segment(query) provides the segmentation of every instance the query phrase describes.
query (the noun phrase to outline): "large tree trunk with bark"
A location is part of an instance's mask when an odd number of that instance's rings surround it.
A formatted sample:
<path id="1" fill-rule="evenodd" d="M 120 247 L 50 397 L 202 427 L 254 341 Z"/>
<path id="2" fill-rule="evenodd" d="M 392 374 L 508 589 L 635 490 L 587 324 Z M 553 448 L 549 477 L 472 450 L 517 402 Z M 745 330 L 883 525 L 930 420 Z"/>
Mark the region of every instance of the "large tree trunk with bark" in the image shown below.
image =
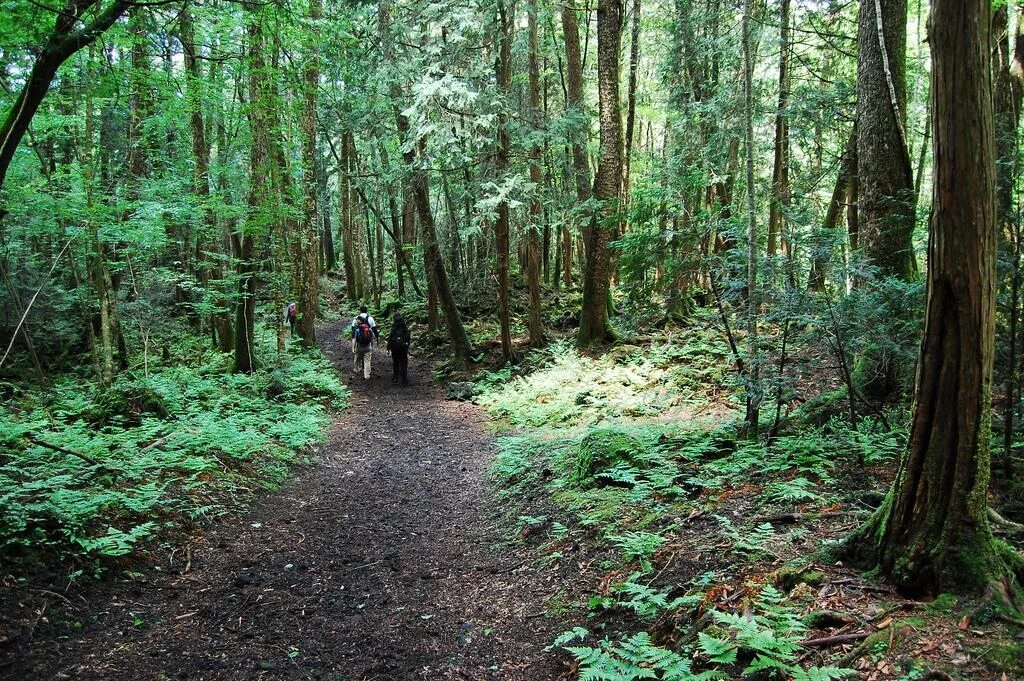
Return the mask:
<path id="1" fill-rule="evenodd" d="M 591 220 L 583 281 L 583 302 L 577 342 L 582 346 L 611 341 L 616 338 L 609 319 L 610 282 L 613 267 L 610 243 L 612 234 L 616 233 L 621 219 L 622 153 L 622 128 L 619 93 L 620 47 L 623 18 L 623 0 L 600 0 L 597 11 L 598 29 L 598 78 L 600 137 L 600 158 L 594 185 L 594 195 L 600 206 Z"/>
<path id="2" fill-rule="evenodd" d="M 867 547 L 881 572 L 909 594 L 933 594 L 943 591 L 980 594 L 995 586 L 1006 596 L 1010 568 L 1020 566 L 1020 558 L 994 540 L 987 521 L 987 493 L 989 480 L 990 400 L 994 346 L 996 259 L 995 169 L 989 34 L 990 0 L 933 0 L 930 25 L 935 177 L 928 259 L 926 320 L 918 368 L 910 439 L 894 485 L 882 508 L 848 546 Z"/>
<path id="3" fill-rule="evenodd" d="M 907 0 L 863 0 L 860 6 L 857 81 L 858 95 L 857 112 L 860 245 L 870 264 L 877 267 L 881 277 L 891 276 L 906 281 L 917 275 L 917 268 L 913 251 L 912 236 L 915 218 L 914 182 L 905 129 L 906 104 L 905 69 Z"/>
<path id="4" fill-rule="evenodd" d="M 582 64 L 576 2 L 575 0 L 566 0 L 562 6 L 561 17 L 566 55 L 566 112 L 577 120 L 577 124 L 573 131 L 571 150 L 573 181 L 578 202 L 581 206 L 591 199 L 591 179 L 586 150 L 586 139 L 588 135 L 589 124 L 584 105 Z M 571 230 L 566 229 L 567 236 L 562 237 L 570 243 L 564 245 L 570 250 L 565 257 L 566 269 L 563 276 L 566 285 L 571 285 Z M 588 238 L 589 230 L 583 229 L 584 244 Z"/>
<path id="5" fill-rule="evenodd" d="M 534 194 L 530 202 L 530 219 L 527 227 L 526 244 L 527 265 L 526 269 L 529 297 L 528 328 L 530 345 L 537 348 L 543 344 L 544 338 L 541 314 L 541 250 L 540 237 L 541 223 L 543 219 L 540 193 L 542 184 L 541 153 L 541 143 L 536 141 L 530 151 L 530 161 L 529 170 L 531 182 L 534 186 Z M 529 115 L 534 129 L 541 135 L 540 81 L 538 55 L 537 0 L 530 0 L 528 21 L 529 41 L 528 69 L 529 83 Z"/>
<path id="6" fill-rule="evenodd" d="M 306 45 L 306 63 L 303 75 L 304 97 L 304 108 L 302 124 L 303 196 L 303 218 L 297 239 L 297 252 L 300 261 L 294 264 L 299 270 L 298 308 L 299 312 L 298 328 L 304 347 L 316 347 L 315 324 L 318 316 L 319 250 L 319 232 L 317 164 L 317 110 L 319 79 L 318 26 L 322 15 L 322 0 L 309 0 L 310 35 Z"/>
<path id="7" fill-rule="evenodd" d="M 785 241 L 785 220 L 790 198 L 789 181 L 789 133 L 788 124 L 789 74 L 788 70 L 790 31 L 790 0 L 782 0 L 780 11 L 780 28 L 779 86 L 778 107 L 776 111 L 775 124 L 774 157 L 772 191 L 768 228 L 766 252 L 768 256 L 776 255 L 779 239 Z"/>

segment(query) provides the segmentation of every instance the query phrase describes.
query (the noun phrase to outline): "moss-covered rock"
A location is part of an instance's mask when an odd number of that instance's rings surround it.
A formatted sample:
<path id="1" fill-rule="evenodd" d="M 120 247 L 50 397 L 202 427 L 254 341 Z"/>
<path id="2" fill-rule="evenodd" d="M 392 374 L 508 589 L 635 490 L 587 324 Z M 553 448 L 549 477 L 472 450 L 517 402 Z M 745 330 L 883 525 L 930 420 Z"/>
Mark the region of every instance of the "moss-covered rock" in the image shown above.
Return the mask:
<path id="1" fill-rule="evenodd" d="M 617 427 L 598 427 L 590 430 L 584 437 L 578 446 L 575 464 L 571 480 L 575 483 L 584 486 L 592 485 L 596 476 L 620 463 L 624 463 L 634 466 L 643 466 L 641 456 L 647 448 L 643 440 L 625 429 Z"/>
<path id="2" fill-rule="evenodd" d="M 811 570 L 806 567 L 783 567 L 773 573 L 769 576 L 771 582 L 781 590 L 788 592 L 798 585 L 803 584 L 814 587 L 821 586 L 825 580 L 824 574 L 816 570 Z"/>

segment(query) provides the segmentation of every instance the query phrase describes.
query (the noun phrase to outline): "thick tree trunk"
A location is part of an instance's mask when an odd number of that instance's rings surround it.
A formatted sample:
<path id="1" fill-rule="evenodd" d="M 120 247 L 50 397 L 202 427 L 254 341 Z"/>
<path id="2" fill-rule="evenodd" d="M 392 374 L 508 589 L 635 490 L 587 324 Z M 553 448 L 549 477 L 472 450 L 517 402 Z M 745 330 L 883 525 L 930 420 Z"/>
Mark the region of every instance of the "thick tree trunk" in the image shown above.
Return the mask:
<path id="1" fill-rule="evenodd" d="M 581 206 L 591 199 L 591 178 L 586 149 L 586 141 L 590 127 L 584 104 L 583 89 L 583 77 L 576 0 L 567 0 L 562 4 L 561 17 L 566 54 L 566 113 L 576 118 L 577 123 L 572 132 L 571 149 L 573 176 L 577 200 Z M 571 285 L 571 257 L 566 257 L 567 269 L 565 276 L 565 284 Z M 588 240 L 589 227 L 583 226 L 583 242 Z M 572 235 L 570 231 L 568 238 L 571 246 Z M 581 215 L 581 224 L 586 224 Z"/>
<path id="2" fill-rule="evenodd" d="M 274 177 L 270 136 L 274 128 L 273 119 L 268 108 L 271 86 L 265 54 L 266 44 L 259 9 L 248 15 L 249 120 L 252 137 L 250 152 L 250 182 L 246 217 L 240 230 L 233 235 L 239 281 L 235 328 L 235 372 L 251 373 L 256 367 L 254 342 L 257 266 L 254 255 L 255 235 L 264 233 L 277 220 L 273 197 L 277 190 Z"/>
<path id="3" fill-rule="evenodd" d="M 943 591 L 980 594 L 995 585 L 1004 586 L 1011 551 L 995 544 L 987 521 L 987 493 L 989 480 L 990 398 L 994 348 L 996 239 L 994 137 L 992 112 L 989 32 L 990 0 L 933 0 L 929 41 L 931 48 L 935 178 L 928 255 L 926 320 L 918 368 L 910 439 L 894 485 L 883 507 L 854 538 L 871 548 L 881 572 L 909 594 L 933 594 Z"/>
<path id="4" fill-rule="evenodd" d="M 598 84 L 600 119 L 600 159 L 594 185 L 594 195 L 600 205 L 591 222 L 583 284 L 583 301 L 580 326 L 577 341 L 582 346 L 614 340 L 615 336 L 609 320 L 610 283 L 613 266 L 610 245 L 611 235 L 617 231 L 621 218 L 622 156 L 622 124 L 620 114 L 619 88 L 620 62 L 619 58 L 623 15 L 623 0 L 600 0 L 597 9 L 598 29 Z"/>
<path id="5" fill-rule="evenodd" d="M 540 193 L 543 182 L 541 164 L 541 145 L 537 141 L 530 150 L 530 163 L 529 167 L 530 179 L 535 188 L 529 209 L 530 219 L 527 227 L 526 250 L 527 262 L 526 273 L 529 295 L 528 329 L 530 346 L 540 347 L 544 341 L 543 327 L 541 315 L 541 254 L 540 233 L 542 218 L 542 210 Z M 535 130 L 541 135 L 540 83 L 538 53 L 537 0 L 530 0 L 528 21 L 529 41 L 528 69 L 529 83 L 529 115 Z"/>
<path id="6" fill-rule="evenodd" d="M 299 270 L 298 313 L 298 329 L 304 347 L 313 347 L 317 346 L 315 328 L 318 315 L 319 254 L 319 233 L 317 163 L 317 110 L 319 79 L 318 31 L 322 13 L 322 0 L 309 0 L 310 35 L 306 45 L 306 62 L 303 73 L 304 107 L 302 123 L 303 199 L 303 220 L 297 236 L 297 252 L 300 260 L 294 264 Z"/>
<path id="7" fill-rule="evenodd" d="M 915 216 L 913 175 L 905 133 L 906 96 L 905 91 L 905 69 L 907 0 L 865 0 L 861 3 L 858 35 L 857 102 L 859 195 L 858 202 L 860 235 L 859 244 L 871 264 L 878 267 L 880 276 L 892 276 L 907 281 L 918 274 L 912 241 Z"/>

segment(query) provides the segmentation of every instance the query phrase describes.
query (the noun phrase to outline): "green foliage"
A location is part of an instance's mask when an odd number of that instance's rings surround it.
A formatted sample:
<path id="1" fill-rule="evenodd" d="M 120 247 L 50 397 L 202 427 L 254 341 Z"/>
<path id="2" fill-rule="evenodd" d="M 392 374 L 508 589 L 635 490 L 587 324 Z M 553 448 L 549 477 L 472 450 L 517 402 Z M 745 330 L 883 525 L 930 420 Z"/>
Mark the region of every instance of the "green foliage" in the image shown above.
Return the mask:
<path id="1" fill-rule="evenodd" d="M 601 641 L 596 648 L 576 646 L 566 648 L 580 663 L 580 681 L 633 681 L 639 679 L 656 679 L 664 681 L 702 681 L 727 678 L 721 674 L 710 672 L 693 672 L 689 658 L 675 651 L 655 645 L 647 632 L 640 632 L 616 644 L 607 639 Z"/>
<path id="2" fill-rule="evenodd" d="M 651 559 L 658 548 L 665 543 L 666 538 L 658 534 L 640 531 L 627 531 L 621 534 L 608 536 L 609 541 L 621 550 L 626 562 L 638 561 L 644 573 L 651 571 Z"/>
<path id="3" fill-rule="evenodd" d="M 155 367 L 147 374 L 123 373 L 109 389 L 95 389 L 80 379 L 65 376 L 47 393 L 27 392 L 0 408 L 0 440 L 6 453 L 0 460 L 0 546 L 9 559 L 55 556 L 59 559 L 116 557 L 131 553 L 139 541 L 162 531 L 181 521 L 223 513 L 231 507 L 231 496 L 244 495 L 252 480 L 269 487 L 281 483 L 298 451 L 322 439 L 329 411 L 346 405 L 347 392 L 325 358 L 316 353 L 292 351 L 277 371 L 288 388 L 276 396 L 270 397 L 271 372 L 235 376 L 226 371 L 227 358 L 217 355 L 198 367 Z M 43 442 L 82 454 L 78 456 L 35 443 Z"/>

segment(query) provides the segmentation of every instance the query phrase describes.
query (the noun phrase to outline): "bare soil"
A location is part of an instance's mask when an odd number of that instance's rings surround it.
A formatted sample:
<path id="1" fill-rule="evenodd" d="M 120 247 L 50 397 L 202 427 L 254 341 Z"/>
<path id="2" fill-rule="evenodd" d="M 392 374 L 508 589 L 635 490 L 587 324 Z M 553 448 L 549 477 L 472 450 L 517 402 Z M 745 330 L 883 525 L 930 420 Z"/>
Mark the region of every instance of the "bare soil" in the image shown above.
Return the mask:
<path id="1" fill-rule="evenodd" d="M 67 592 L 7 584 L 2 601 L 5 621 L 18 624 L 0 647 L 0 677 L 15 679 L 325 679 L 337 680 L 466 679 L 536 680 L 560 678 L 566 667 L 544 648 L 560 630 L 543 607 L 559 586 L 537 570 L 527 551 L 501 545 L 511 528 L 489 500 L 486 467 L 493 447 L 476 406 L 444 400 L 422 365 L 410 360 L 410 387 L 391 384 L 391 362 L 380 349 L 374 353 L 374 375 L 368 382 L 353 374 L 348 342 L 338 341 L 339 324 L 322 328 L 320 342 L 352 389 L 352 406 L 334 422 L 328 443 L 317 449 L 315 464 L 303 469 L 283 490 L 264 496 L 248 514 L 221 522 L 188 539 L 188 545 L 156 556 L 155 563 L 130 582 L 110 580 L 72 586 Z"/>

